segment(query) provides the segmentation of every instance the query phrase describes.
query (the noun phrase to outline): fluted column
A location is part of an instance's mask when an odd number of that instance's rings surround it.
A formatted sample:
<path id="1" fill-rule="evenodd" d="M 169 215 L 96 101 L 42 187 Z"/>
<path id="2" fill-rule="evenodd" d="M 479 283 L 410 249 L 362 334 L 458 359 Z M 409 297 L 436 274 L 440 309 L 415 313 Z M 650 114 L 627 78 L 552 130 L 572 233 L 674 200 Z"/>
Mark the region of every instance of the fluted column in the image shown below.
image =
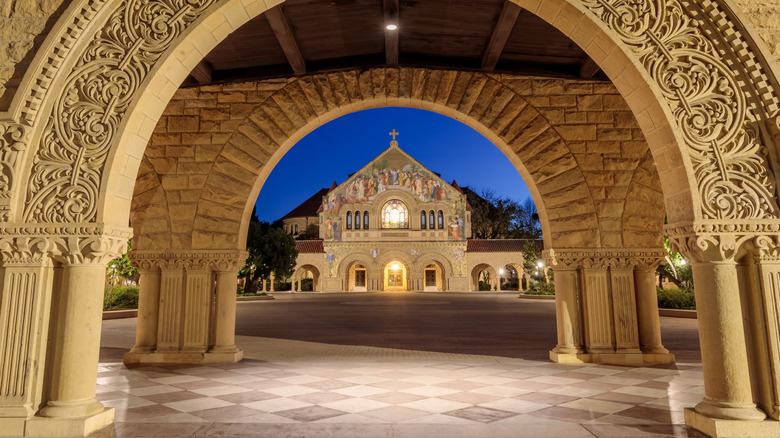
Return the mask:
<path id="1" fill-rule="evenodd" d="M 639 336 L 634 273 L 632 260 L 628 258 L 621 258 L 614 261 L 610 267 L 610 285 L 612 300 L 613 316 L 615 335 L 615 349 L 616 353 L 636 354 L 641 353 Z"/>
<path id="2" fill-rule="evenodd" d="M 58 275 L 50 257 L 49 239 L 5 238 L 0 240 L 0 253 L 2 257 L 2 291 L 0 295 L 0 430 L 9 435 L 20 435 L 24 433 L 26 419 L 33 416 L 44 397 L 43 390 L 44 366 L 53 286 Z"/>

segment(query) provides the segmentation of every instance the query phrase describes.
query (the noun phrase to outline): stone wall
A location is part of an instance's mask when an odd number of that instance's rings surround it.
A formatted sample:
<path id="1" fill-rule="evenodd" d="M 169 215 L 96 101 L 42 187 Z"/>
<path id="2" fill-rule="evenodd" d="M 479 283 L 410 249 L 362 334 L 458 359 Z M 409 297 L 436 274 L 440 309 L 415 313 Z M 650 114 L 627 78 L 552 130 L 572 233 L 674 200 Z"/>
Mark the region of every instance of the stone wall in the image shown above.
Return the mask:
<path id="1" fill-rule="evenodd" d="M 461 120 L 483 132 L 512 158 L 528 183 L 540 196 L 542 204 L 538 206 L 549 226 L 551 244 L 560 247 L 660 247 L 664 214 L 661 188 L 647 145 L 630 110 L 612 85 L 604 82 L 473 74 L 453 71 L 402 68 L 350 71 L 285 80 L 272 80 L 179 89 L 158 123 L 144 157 L 134 197 L 132 221 L 137 233 L 137 247 L 169 245 L 175 248 L 241 247 L 241 219 L 259 180 L 269 173 L 276 160 L 299 138 L 326 121 L 341 114 L 376 106 L 421 106 Z M 403 92 L 408 83 L 410 99 L 392 98 Z"/>

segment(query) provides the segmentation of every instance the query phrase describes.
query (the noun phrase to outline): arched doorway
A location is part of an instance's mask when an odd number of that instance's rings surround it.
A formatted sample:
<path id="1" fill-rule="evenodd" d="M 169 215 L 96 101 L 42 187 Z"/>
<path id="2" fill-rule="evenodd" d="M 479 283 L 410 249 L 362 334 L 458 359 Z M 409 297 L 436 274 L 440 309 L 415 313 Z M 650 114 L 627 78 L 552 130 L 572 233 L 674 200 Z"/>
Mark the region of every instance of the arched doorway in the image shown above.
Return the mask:
<path id="1" fill-rule="evenodd" d="M 303 292 L 308 291 L 312 292 L 321 290 L 319 284 L 320 272 L 314 265 L 302 265 L 297 271 L 294 277 L 293 291 L 299 291 Z"/>
<path id="2" fill-rule="evenodd" d="M 772 172 L 778 165 L 765 144 L 771 144 L 778 87 L 762 51 L 727 4 L 632 3 L 620 17 L 653 17 L 641 23 L 615 19 L 615 9 L 599 3 L 525 0 L 518 3 L 569 36 L 601 66 L 625 98 L 654 154 L 641 157 L 636 187 L 626 189 L 633 199 L 646 206 L 640 182 L 653 182 L 652 166 L 662 175 L 653 200 L 663 196 L 672 244 L 692 259 L 702 305 L 699 315 L 707 381 L 706 398 L 695 414 L 717 419 L 758 420 L 765 416 L 755 409 L 756 400 L 768 412 L 777 391 L 776 384 L 749 385 L 751 369 L 764 369 L 777 378 L 776 353 L 767 358 L 748 351 L 744 334 L 747 329 L 765 344 L 776 345 L 776 329 L 767 333 L 742 325 L 740 298 L 773 291 L 766 279 L 780 271 L 774 262 L 778 224 L 777 199 Z M 78 381 L 52 380 L 50 405 L 40 413 L 45 417 L 78 418 L 94 414 L 94 375 L 79 369 L 74 358 L 95 364 L 97 341 L 86 329 L 99 322 L 98 288 L 106 260 L 122 251 L 130 234 L 126 227 L 133 186 L 149 138 L 169 98 L 203 55 L 234 29 L 265 10 L 265 3 L 234 0 L 186 6 L 165 25 L 157 16 L 125 21 L 135 2 L 69 9 L 28 72 L 13 103 L 11 123 L 3 122 L 5 147 L 14 149 L 4 164 L 12 176 L 3 208 L 5 277 L 30 275 L 39 280 L 29 291 L 16 283 L 14 293 L 40 296 L 19 323 L 33 333 L 45 333 L 50 324 L 43 303 L 51 302 L 53 286 L 65 297 L 54 333 L 72 333 L 72 338 L 62 339 L 54 359 L 43 362 L 44 352 L 32 346 L 18 357 L 21 363 L 41 363 L 64 376 L 81 375 Z M 647 217 L 628 201 L 621 220 L 601 221 L 592 203 L 575 203 L 583 212 L 579 218 L 561 218 L 552 204 L 539 208 L 549 232 L 548 259 L 566 293 L 557 298 L 561 309 L 571 309 L 579 271 L 600 302 L 609 302 L 609 289 L 595 286 L 609 282 L 632 285 L 639 298 L 635 302 L 618 300 L 629 315 L 635 305 L 644 316 L 653 314 L 647 279 L 658 255 L 657 245 L 627 246 L 622 237 L 654 240 L 630 224 Z M 147 236 L 159 235 L 169 253 L 152 250 L 140 256 L 151 305 L 181 298 L 183 290 L 157 286 L 181 284 L 186 269 L 196 290 L 217 282 L 218 321 L 216 351 L 235 349 L 228 325 L 235 270 L 241 259 L 240 242 L 250 213 L 240 207 L 245 193 L 262 184 L 262 176 L 249 172 L 250 189 L 240 188 L 235 205 L 215 205 L 207 194 L 195 211 L 228 211 L 244 219 L 231 221 L 235 230 L 214 240 L 215 223 L 200 215 L 185 233 L 164 214 L 145 223 L 139 231 Z M 387 104 L 387 98 L 425 104 L 440 111 L 459 115 L 493 136 L 507 154 L 527 163 L 534 154 L 516 133 L 542 133 L 534 117 L 508 120 L 499 116 L 509 104 L 510 112 L 525 105 L 485 76 L 471 74 L 488 93 L 482 100 L 507 104 L 500 109 L 485 105 L 472 112 L 474 101 L 437 96 L 441 80 L 428 81 L 422 73 L 407 82 L 398 81 L 375 96 L 370 70 L 356 87 L 372 91 L 359 104 Z M 355 102 L 335 103 L 349 92 L 315 96 L 311 116 L 273 125 L 291 127 L 286 134 L 274 129 L 269 142 L 280 147 L 264 154 L 270 166 L 294 141 L 309 119 L 328 118 Z M 604 339 L 589 339 L 586 348 L 609 355 L 619 343 L 642 344 L 648 353 L 660 345 L 642 330 L 618 341 L 610 331 Z M 180 324 L 163 325 L 157 338 L 157 316 L 140 319 L 138 347 L 161 346 Z M 161 185 L 215 193 L 225 188 L 216 175 L 209 178 L 159 178 Z M 577 354 L 578 347 L 565 327 L 573 328 L 571 314 L 560 311 L 558 354 Z M 562 188 L 558 183 L 576 173 L 577 160 L 566 178 L 532 178 L 538 200 Z M 235 143 L 213 163 L 239 173 L 245 154 Z M 46 402 L 39 387 L 11 403 L 29 416 L 30 407 Z M 132 50 L 143 47 L 144 57 L 114 47 L 103 35 L 137 37 Z M 776 327 L 772 300 L 765 300 L 770 307 L 752 306 L 755 318 Z M 320 79 L 296 83 L 298 95 L 310 96 Z M 135 78 L 125 87 L 105 87 L 106 74 L 111 77 Z M 89 122 L 58 125 L 66 114 L 85 114 Z M 562 148 L 560 143 L 533 136 L 535 147 Z M 657 35 L 686 22 L 685 32 L 662 39 Z M 290 90 L 275 102 L 303 101 Z M 386 69 L 392 75 L 414 77 L 415 71 Z M 756 259 L 758 273 L 736 267 Z M 152 203 L 161 192 L 149 190 L 142 202 Z M 212 336 L 197 332 L 195 349 Z M 740 159 L 729 162 L 719 154 L 726 149 Z M 166 204 L 175 197 L 162 201 L 180 216 L 190 211 Z M 20 382 L 34 372 L 19 366 Z M 147 171 L 145 183 L 155 186 L 154 175 Z M 575 227 L 590 222 L 598 225 L 586 230 Z M 97 89 L 117 90 L 102 94 L 85 91 Z M 553 129 L 560 133 L 579 135 L 570 129 Z M 74 129 L 86 135 L 61 135 Z M 567 191 L 588 190 L 585 183 Z M 209 297 L 201 292 L 197 298 L 201 304 Z M 453 84 L 450 90 L 474 89 Z M 530 177 L 534 172 L 517 164 Z M 100 56 L 120 52 L 128 56 Z M 73 145 L 73 137 L 87 142 Z"/>
<path id="3" fill-rule="evenodd" d="M 423 272 L 424 291 L 428 292 L 431 291 L 435 292 L 444 290 L 443 277 L 443 269 L 438 263 L 433 263 L 424 267 Z"/>
<path id="4" fill-rule="evenodd" d="M 346 290 L 353 292 L 367 292 L 367 271 L 366 267 L 358 263 L 354 263 L 349 267 L 347 280 L 348 282 Z"/>
<path id="5" fill-rule="evenodd" d="M 495 270 L 492 266 L 485 264 L 479 264 L 472 269 L 471 275 L 472 283 L 471 282 L 472 291 L 492 291 L 497 290 L 497 274 Z"/>
<path id="6" fill-rule="evenodd" d="M 408 290 L 407 281 L 407 267 L 403 262 L 396 260 L 391 260 L 384 265 L 383 272 L 383 276 L 384 280 L 383 285 L 385 291 L 404 291 Z"/>

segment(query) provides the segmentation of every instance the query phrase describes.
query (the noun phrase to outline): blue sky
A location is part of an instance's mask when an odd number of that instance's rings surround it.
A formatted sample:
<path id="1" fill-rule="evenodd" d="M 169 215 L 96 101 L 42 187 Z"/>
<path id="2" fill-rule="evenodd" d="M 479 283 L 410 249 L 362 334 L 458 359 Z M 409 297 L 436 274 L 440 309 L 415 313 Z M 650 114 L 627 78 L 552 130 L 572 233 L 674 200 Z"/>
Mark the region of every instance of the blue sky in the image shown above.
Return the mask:
<path id="1" fill-rule="evenodd" d="M 429 169 L 440 174 L 445 181 L 450 182 L 455 178 L 460 186 L 468 186 L 474 190 L 491 189 L 500 197 L 508 197 L 520 202 L 531 196 L 522 178 L 504 154 L 492 143 L 471 128 L 449 117 L 419 109 L 390 107 L 360 111 L 340 117 L 320 127 L 298 142 L 279 162 L 267 179 L 256 202 L 258 218 L 263 221 L 271 222 L 282 217 L 321 188 L 330 186 L 333 181 L 341 183 L 388 147 L 392 138 L 387 134 L 393 129 L 399 132 L 397 139 L 401 148 Z"/>

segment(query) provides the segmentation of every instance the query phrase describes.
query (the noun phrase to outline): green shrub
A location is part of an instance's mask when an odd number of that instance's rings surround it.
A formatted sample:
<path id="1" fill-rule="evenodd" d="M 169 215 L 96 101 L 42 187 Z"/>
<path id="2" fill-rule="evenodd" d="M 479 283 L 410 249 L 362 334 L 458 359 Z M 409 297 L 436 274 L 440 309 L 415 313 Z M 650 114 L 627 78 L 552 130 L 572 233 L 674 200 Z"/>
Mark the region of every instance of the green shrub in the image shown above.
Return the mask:
<path id="1" fill-rule="evenodd" d="M 104 290 L 104 299 L 103 310 L 109 310 L 126 308 L 129 309 L 136 309 L 138 306 L 139 294 L 139 290 L 138 286 L 118 286 L 111 288 L 111 286 L 107 286 Z"/>
<path id="2" fill-rule="evenodd" d="M 300 291 L 313 291 L 313 279 L 309 278 L 305 278 L 300 280 Z"/>
<path id="3" fill-rule="evenodd" d="M 244 286 L 239 284 L 238 286 L 237 284 L 237 294 L 239 295 L 244 293 Z"/>
<path id="4" fill-rule="evenodd" d="M 694 290 L 685 288 L 683 289 L 664 289 L 657 286 L 658 302 L 659 308 L 676 309 L 687 309 L 692 310 L 696 309 L 696 306 L 694 294 Z"/>
<path id="5" fill-rule="evenodd" d="M 274 290 L 277 291 L 291 291 L 292 289 L 292 282 L 290 281 L 285 281 L 277 280 L 274 285 Z"/>
<path id="6" fill-rule="evenodd" d="M 507 278 L 502 284 L 502 290 L 512 290 L 517 291 L 519 288 L 519 279 L 517 278 Z"/>
<path id="7" fill-rule="evenodd" d="M 491 290 L 491 286 L 490 284 L 483 281 L 479 281 L 478 288 L 479 291 L 489 291 Z"/>

